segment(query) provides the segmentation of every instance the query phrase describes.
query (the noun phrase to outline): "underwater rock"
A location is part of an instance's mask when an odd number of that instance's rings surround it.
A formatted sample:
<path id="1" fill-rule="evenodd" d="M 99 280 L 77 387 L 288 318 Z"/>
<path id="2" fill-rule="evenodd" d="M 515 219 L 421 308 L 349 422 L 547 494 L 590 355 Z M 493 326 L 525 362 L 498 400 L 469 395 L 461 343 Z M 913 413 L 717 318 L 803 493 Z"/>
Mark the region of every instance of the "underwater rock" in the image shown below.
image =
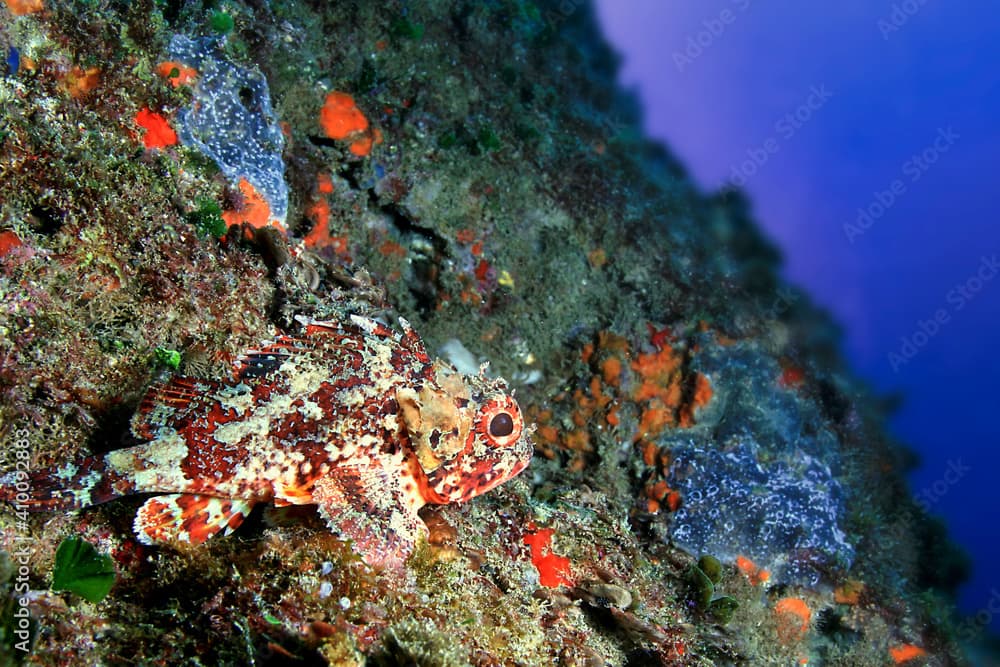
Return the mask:
<path id="1" fill-rule="evenodd" d="M 830 318 L 780 279 L 779 255 L 761 233 L 741 192 L 703 193 L 667 149 L 643 138 L 638 99 L 616 83 L 618 64 L 588 3 L 555 0 L 436 3 L 229 2 L 45 3 L 45 11 L 0 19 L 0 47 L 9 57 L 0 89 L 0 476 L 47 468 L 69 474 L 70 461 L 126 457 L 136 443 L 128 422 L 150 389 L 229 378 L 236 356 L 266 340 L 297 335 L 296 320 L 412 322 L 426 344 L 469 371 L 509 378 L 537 453 L 524 474 L 468 502 L 420 508 L 428 532 L 394 569 L 371 567 L 365 553 L 331 533 L 309 504 L 250 512 L 236 536 L 195 545 L 143 544 L 132 532 L 137 501 L 40 514 L 0 507 L 0 664 L 203 664 L 654 665 L 878 665 L 923 651 L 934 664 L 963 665 L 948 609 L 962 571 L 954 551 L 908 494 L 905 452 L 886 434 L 884 403 L 844 368 Z M 81 539 L 113 562 L 116 583 L 97 604 L 49 587 L 58 546 L 67 538 Z M 359 442 L 368 449 L 399 440 L 402 421 L 416 427 L 414 404 L 427 405 L 425 387 L 402 397 L 380 384 L 377 400 L 344 409 L 396 404 Z M 200 436 L 228 413 L 182 412 L 184 392 L 163 397 Z M 260 420 L 268 436 L 307 435 L 298 420 Z M 428 465 L 443 444 L 433 427 L 418 445 Z M 364 495 L 351 486 L 345 508 L 357 508 Z M 26 615 L 23 645 L 8 642 Z M 446 426 L 443 402 L 427 424 Z M 390 366 L 400 355 L 384 348 L 376 356 Z M 167 475 L 183 475 L 183 466 L 164 460 Z M 490 470 L 468 469 L 487 484 Z M 358 380 L 345 368 L 344 388 Z"/>

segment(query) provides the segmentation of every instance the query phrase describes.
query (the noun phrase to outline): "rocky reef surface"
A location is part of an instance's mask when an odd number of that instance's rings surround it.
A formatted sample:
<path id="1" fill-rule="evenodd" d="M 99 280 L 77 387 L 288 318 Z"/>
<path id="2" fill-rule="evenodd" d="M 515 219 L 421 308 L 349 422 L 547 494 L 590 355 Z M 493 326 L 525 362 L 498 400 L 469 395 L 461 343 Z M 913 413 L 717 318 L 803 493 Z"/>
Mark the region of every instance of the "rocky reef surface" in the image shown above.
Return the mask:
<path id="1" fill-rule="evenodd" d="M 601 665 L 964 665 L 949 607 L 966 565 L 935 522 L 913 502 L 902 477 L 912 459 L 884 430 L 888 404 L 853 377 L 839 356 L 837 325 L 777 276 L 780 256 L 758 230 L 741 192 L 701 193 L 667 151 L 640 135 L 637 100 L 615 87 L 616 62 L 585 3 L 510 0 L 355 3 L 149 0 L 137 2 L 7 0 L 0 12 L 0 342 L 0 434 L 5 471 L 25 459 L 33 469 L 119 448 L 128 441 L 129 421 L 148 385 L 176 373 L 207 379 L 225 377 L 238 354 L 296 326 L 296 315 L 339 320 L 354 314 L 411 322 L 430 350 L 470 373 L 483 363 L 510 382 L 535 429 L 535 460 L 518 478 L 468 503 L 423 509 L 429 534 L 401 573 L 369 567 L 314 516 L 254 514 L 234 535 L 184 550 L 141 545 L 130 528 L 140 497 L 80 511 L 22 515 L 12 508 L 0 510 L 0 654 L 6 664 Z M 114 582 L 108 595 L 85 595 L 51 586 L 58 548 L 79 537 L 114 566 Z"/>

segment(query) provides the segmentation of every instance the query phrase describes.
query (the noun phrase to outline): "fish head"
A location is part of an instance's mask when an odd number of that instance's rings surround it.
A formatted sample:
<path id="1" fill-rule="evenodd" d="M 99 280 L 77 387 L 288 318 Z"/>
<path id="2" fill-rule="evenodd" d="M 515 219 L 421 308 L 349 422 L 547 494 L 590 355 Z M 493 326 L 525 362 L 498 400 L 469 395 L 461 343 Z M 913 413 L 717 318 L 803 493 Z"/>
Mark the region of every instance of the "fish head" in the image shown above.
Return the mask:
<path id="1" fill-rule="evenodd" d="M 425 500 L 440 504 L 465 501 L 488 491 L 519 474 L 529 463 L 534 449 L 529 434 L 534 430 L 525 423 L 519 405 L 503 380 L 487 378 L 482 371 L 476 376 L 465 376 L 440 363 L 435 374 L 435 382 L 423 386 L 419 389 L 400 392 L 396 398 L 418 462 L 427 479 Z"/>

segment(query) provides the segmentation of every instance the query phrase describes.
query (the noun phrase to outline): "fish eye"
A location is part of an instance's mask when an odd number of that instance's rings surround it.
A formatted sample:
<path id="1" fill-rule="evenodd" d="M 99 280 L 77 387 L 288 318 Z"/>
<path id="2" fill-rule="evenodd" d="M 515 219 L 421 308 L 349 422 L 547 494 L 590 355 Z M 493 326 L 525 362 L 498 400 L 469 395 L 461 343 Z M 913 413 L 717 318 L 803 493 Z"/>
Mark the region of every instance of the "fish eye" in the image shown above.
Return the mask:
<path id="1" fill-rule="evenodd" d="M 500 396 L 485 401 L 480 410 L 476 429 L 492 446 L 501 447 L 508 447 L 518 442 L 522 434 L 523 426 L 520 410 L 516 402 L 510 396 Z"/>
<path id="2" fill-rule="evenodd" d="M 489 424 L 489 431 L 492 436 L 501 437 L 510 435 L 514 429 L 514 422 L 512 416 L 506 412 L 501 412 L 493 416 Z"/>

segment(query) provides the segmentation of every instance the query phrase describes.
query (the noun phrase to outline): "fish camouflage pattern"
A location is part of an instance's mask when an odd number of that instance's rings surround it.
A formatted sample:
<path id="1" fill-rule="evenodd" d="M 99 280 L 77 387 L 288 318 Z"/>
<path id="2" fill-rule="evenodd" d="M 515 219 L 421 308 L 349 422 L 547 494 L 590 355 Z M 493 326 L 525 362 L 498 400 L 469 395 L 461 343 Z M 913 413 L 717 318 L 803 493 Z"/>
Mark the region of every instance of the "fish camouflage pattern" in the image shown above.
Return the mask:
<path id="1" fill-rule="evenodd" d="M 200 543 L 221 531 L 228 535 L 240 525 L 255 504 L 271 501 L 277 506 L 315 505 L 332 530 L 351 541 L 353 548 L 367 564 L 400 567 L 426 529 L 417 511 L 426 504 L 462 503 L 514 477 L 528 465 L 533 449 L 520 410 L 502 379 L 462 375 L 443 362 L 431 360 L 413 329 L 401 318 L 402 335 L 375 320 L 354 316 L 346 323 L 299 318 L 304 328 L 300 336 L 283 336 L 239 358 L 232 379 L 224 382 L 178 377 L 150 388 L 131 421 L 132 433 L 145 443 L 32 473 L 17 470 L 0 478 L 0 499 L 30 511 L 79 509 L 127 495 L 154 493 L 138 510 L 133 526 L 140 541 L 147 544 Z"/>

